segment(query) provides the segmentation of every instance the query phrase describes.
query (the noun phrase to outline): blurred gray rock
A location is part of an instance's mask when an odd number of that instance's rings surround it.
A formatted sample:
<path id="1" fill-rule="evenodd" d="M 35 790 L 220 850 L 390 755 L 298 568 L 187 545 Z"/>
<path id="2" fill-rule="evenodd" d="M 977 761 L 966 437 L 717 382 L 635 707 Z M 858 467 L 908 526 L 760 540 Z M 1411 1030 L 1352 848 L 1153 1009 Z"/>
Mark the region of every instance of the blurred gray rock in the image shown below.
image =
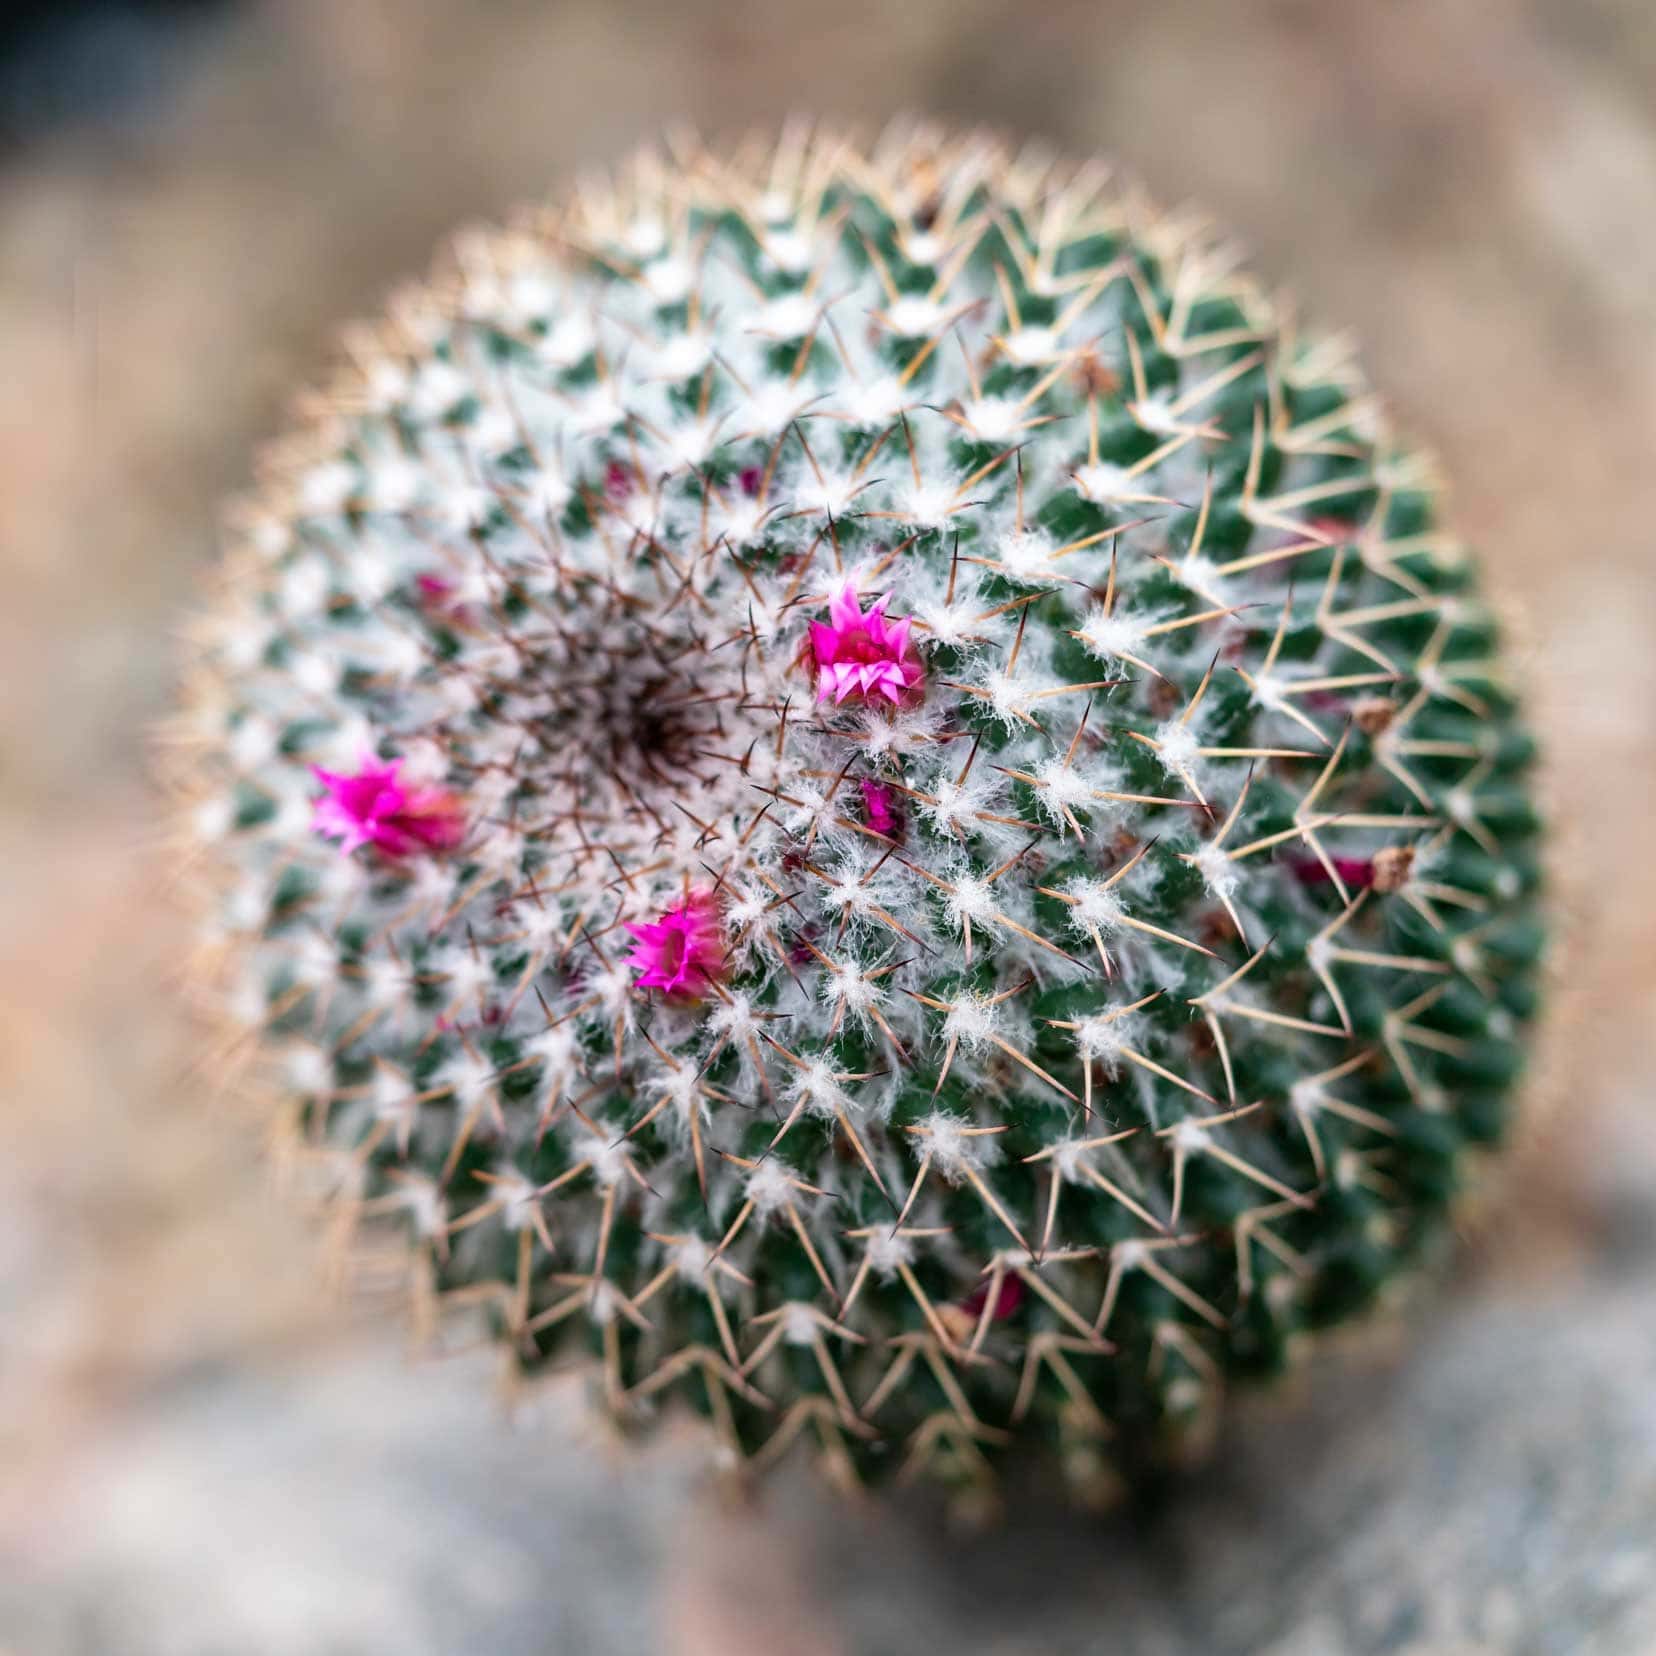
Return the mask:
<path id="1" fill-rule="evenodd" d="M 1656 1340 L 1644 1269 L 1558 1285 L 1543 1304 L 1503 1291 L 1439 1311 L 1405 1367 L 1362 1372 L 1329 1358 L 1306 1402 L 1245 1411 L 1216 1463 L 1142 1509 L 1090 1521 L 1030 1495 L 1014 1497 L 1005 1527 L 962 1537 L 914 1507 L 848 1508 L 797 1469 L 751 1507 L 735 1508 L 702 1484 L 682 1434 L 637 1458 L 609 1458 L 579 1440 L 560 1411 L 511 1425 L 487 1406 L 490 1373 L 484 1358 L 410 1368 L 396 1351 L 373 1346 L 267 1370 L 215 1369 L 181 1377 L 81 1449 L 50 1519 L 17 1564 L 29 1577 L 0 1586 L 0 1648 L 65 1656 L 423 1656 L 826 1651 L 866 1656 L 941 1649 L 965 1656 L 1382 1656 L 1635 1656 L 1656 1648 Z"/>

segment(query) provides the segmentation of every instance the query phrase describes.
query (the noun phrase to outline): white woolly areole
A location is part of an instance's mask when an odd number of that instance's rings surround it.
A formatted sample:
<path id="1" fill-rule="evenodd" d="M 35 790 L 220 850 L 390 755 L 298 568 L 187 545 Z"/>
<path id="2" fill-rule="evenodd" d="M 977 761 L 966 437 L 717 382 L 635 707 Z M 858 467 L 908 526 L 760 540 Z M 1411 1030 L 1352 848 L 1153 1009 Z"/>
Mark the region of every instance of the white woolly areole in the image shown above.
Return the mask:
<path id="1" fill-rule="evenodd" d="M 912 338 L 926 337 L 936 331 L 945 313 L 939 304 L 923 296 L 907 294 L 888 307 L 886 314 L 892 331 L 901 337 Z"/>
<path id="2" fill-rule="evenodd" d="M 417 1177 L 408 1177 L 398 1188 L 400 1204 L 409 1217 L 417 1234 L 428 1237 L 437 1235 L 446 1227 L 447 1205 L 439 1188 L 431 1181 Z"/>
<path id="3" fill-rule="evenodd" d="M 1253 704 L 1275 712 L 1282 712 L 1288 705 L 1287 692 L 1292 681 L 1283 675 L 1262 672 L 1254 675 L 1254 682 L 1250 690 L 1250 699 Z"/>
<path id="4" fill-rule="evenodd" d="M 967 827 L 976 813 L 984 807 L 984 792 L 971 784 L 962 786 L 946 776 L 936 783 L 934 797 L 920 804 L 920 813 L 944 833 L 956 833 Z"/>
<path id="5" fill-rule="evenodd" d="M 831 910 L 857 916 L 870 915 L 878 904 L 861 870 L 847 866 L 835 872 L 823 891 L 822 902 Z"/>
<path id="6" fill-rule="evenodd" d="M 1115 888 L 1101 881 L 1078 879 L 1069 884 L 1065 891 L 1071 900 L 1071 919 L 1077 930 L 1087 933 L 1094 931 L 1107 935 L 1120 927 L 1126 912 L 1124 905 Z"/>
<path id="7" fill-rule="evenodd" d="M 986 927 L 995 920 L 996 904 L 992 886 L 981 876 L 957 871 L 950 881 L 952 889 L 945 893 L 945 905 L 952 920 L 958 925 L 964 920 Z"/>
<path id="8" fill-rule="evenodd" d="M 379 671 L 397 681 L 407 682 L 416 680 L 429 663 L 424 646 L 412 632 L 390 632 L 377 643 Z M 339 759 L 343 764 L 355 755 L 340 752 Z"/>
<path id="9" fill-rule="evenodd" d="M 353 468 L 342 462 L 328 462 L 311 469 L 302 479 L 299 490 L 299 504 L 302 511 L 315 516 L 339 511 L 350 497 L 356 482 L 356 474 Z"/>
<path id="10" fill-rule="evenodd" d="M 823 998 L 831 1003 L 843 1003 L 849 1013 L 866 1017 L 870 1008 L 878 1004 L 882 998 L 878 982 L 870 978 L 858 961 L 852 957 L 834 963 L 823 980 L 821 991 Z"/>
<path id="11" fill-rule="evenodd" d="M 756 1032 L 758 1024 L 750 997 L 740 992 L 734 992 L 724 1001 L 715 1006 L 708 1017 L 708 1029 L 716 1035 L 722 1035 L 745 1046 L 747 1042 Z"/>
<path id="12" fill-rule="evenodd" d="M 1210 894 L 1223 901 L 1232 900 L 1242 884 L 1241 871 L 1220 846 L 1206 841 L 1191 855 L 1191 861 L 1201 875 Z"/>
<path id="13" fill-rule="evenodd" d="M 406 1075 L 383 1061 L 377 1066 L 369 1087 L 369 1105 L 377 1119 L 400 1121 L 414 1109 L 417 1095 Z"/>
<path id="14" fill-rule="evenodd" d="M 446 1087 L 453 1098 L 462 1109 L 469 1110 L 490 1095 L 495 1083 L 494 1066 L 480 1056 L 462 1050 L 438 1073 L 437 1084 Z"/>
<path id="15" fill-rule="evenodd" d="M 1176 1125 L 1169 1136 L 1177 1148 L 1187 1154 L 1201 1154 L 1211 1146 L 1211 1136 L 1209 1130 L 1194 1119 L 1186 1119 Z"/>
<path id="16" fill-rule="evenodd" d="M 871 1270 L 882 1279 L 890 1279 L 900 1268 L 911 1264 L 915 1255 L 914 1239 L 902 1231 L 880 1226 L 870 1234 L 866 1242 L 866 1254 Z"/>
<path id="17" fill-rule="evenodd" d="M 370 1007 L 386 1009 L 411 1000 L 415 992 L 415 983 L 409 968 L 401 961 L 389 956 L 375 955 L 364 961 L 360 983 L 361 994 Z"/>
<path id="18" fill-rule="evenodd" d="M 1021 584 L 1045 584 L 1058 577 L 1050 561 L 1055 546 L 1050 536 L 1039 530 L 1027 528 L 1004 537 L 997 550 L 999 567 L 1006 577 Z"/>
<path id="19" fill-rule="evenodd" d="M 998 1153 L 994 1137 L 988 1134 L 972 1134 L 967 1131 L 972 1125 L 968 1120 L 937 1110 L 918 1124 L 921 1131 L 916 1135 L 920 1151 L 929 1157 L 933 1166 L 951 1183 L 958 1183 L 970 1172 L 981 1168 L 993 1161 Z"/>
<path id="20" fill-rule="evenodd" d="M 318 987 L 329 983 L 339 975 L 341 968 L 337 947 L 331 940 L 312 932 L 300 938 L 294 947 L 291 957 L 295 978 L 302 983 Z"/>
<path id="21" fill-rule="evenodd" d="M 1123 1049 L 1131 1045 L 1130 1030 L 1126 1027 L 1128 1021 L 1118 1016 L 1100 1015 L 1080 1020 L 1076 1032 L 1077 1047 L 1086 1060 L 1101 1062 L 1112 1075 L 1119 1070 Z"/>
<path id="22" fill-rule="evenodd" d="M 1074 475 L 1076 483 L 1081 492 L 1094 502 L 1106 502 L 1140 492 L 1141 486 L 1136 478 L 1130 475 L 1126 468 L 1104 462 L 1081 466 Z"/>
<path id="23" fill-rule="evenodd" d="M 898 508 L 916 527 L 940 528 L 948 521 L 951 507 L 956 504 L 956 490 L 946 483 L 923 482 L 918 486 L 910 486 L 898 495 Z"/>
<path id="24" fill-rule="evenodd" d="M 1084 1140 L 1070 1138 L 1058 1141 L 1052 1147 L 1052 1163 L 1060 1179 L 1067 1183 L 1074 1183 L 1083 1179 L 1087 1161 L 1088 1151 Z"/>
<path id="25" fill-rule="evenodd" d="M 198 841 L 209 844 L 228 835 L 234 826 L 235 804 L 230 797 L 219 795 L 201 801 L 191 814 L 191 830 Z"/>
<path id="26" fill-rule="evenodd" d="M 948 250 L 948 246 L 942 237 L 933 232 L 922 230 L 907 236 L 904 240 L 905 255 L 911 262 L 919 265 L 932 266 L 938 263 Z"/>
<path id="27" fill-rule="evenodd" d="M 421 862 L 412 872 L 409 894 L 411 903 L 418 911 L 430 913 L 446 910 L 453 903 L 457 881 L 457 873 L 451 866 L 434 862 Z"/>
<path id="28" fill-rule="evenodd" d="M 612 1322 L 617 1314 L 617 1291 L 607 1279 L 601 1278 L 594 1282 L 588 1299 L 587 1310 L 588 1317 L 594 1325 L 602 1327 Z"/>
<path id="29" fill-rule="evenodd" d="M 810 238 L 796 230 L 782 229 L 773 232 L 762 240 L 765 257 L 779 270 L 793 275 L 809 269 L 814 249 Z"/>
<path id="30" fill-rule="evenodd" d="M 860 709 L 857 720 L 858 735 L 872 761 L 905 756 L 935 740 L 938 723 L 937 711 L 922 706 L 885 713 L 875 709 Z"/>
<path id="31" fill-rule="evenodd" d="M 634 974 L 624 962 L 618 962 L 593 974 L 590 984 L 591 989 L 611 1015 L 625 1013 L 630 1017 L 632 1013 Z"/>
<path id="32" fill-rule="evenodd" d="M 1094 804 L 1092 787 L 1087 778 L 1060 755 L 1054 755 L 1039 764 L 1034 773 L 1040 784 L 1036 800 L 1056 821 L 1063 822 L 1062 808 L 1068 808 L 1073 812 L 1075 808 Z"/>
<path id="33" fill-rule="evenodd" d="M 364 899 L 372 883 L 372 870 L 361 862 L 342 861 L 324 865 L 317 873 L 317 903 L 319 911 L 330 914 L 347 912 Z"/>
<path id="34" fill-rule="evenodd" d="M 924 622 L 926 638 L 933 644 L 960 647 L 983 635 L 985 630 L 981 617 L 985 606 L 975 589 L 962 582 L 957 585 L 956 594 L 952 602 L 943 596 L 919 600 L 913 612 L 918 620 Z"/>
<path id="35" fill-rule="evenodd" d="M 1158 755 L 1165 770 L 1170 774 L 1191 774 L 1201 762 L 1201 740 L 1191 727 L 1177 719 L 1171 719 L 1159 726 L 1154 734 Z"/>
<path id="36" fill-rule="evenodd" d="M 1117 609 L 1111 614 L 1099 606 L 1090 612 L 1078 631 L 1080 639 L 1093 654 L 1104 660 L 1117 660 L 1129 654 L 1140 654 L 1152 620 Z"/>
<path id="37" fill-rule="evenodd" d="M 1291 1084 L 1288 1094 L 1288 1104 L 1293 1112 L 1301 1116 L 1311 1116 L 1323 1108 L 1323 1098 L 1320 1086 L 1314 1081 L 1303 1079 Z"/>
<path id="38" fill-rule="evenodd" d="M 1003 339 L 1003 347 L 1010 360 L 1020 365 L 1038 365 L 1052 360 L 1061 348 L 1058 335 L 1050 328 L 1039 326 L 1025 326 L 1009 332 Z"/>
<path id="39" fill-rule="evenodd" d="M 327 1055 L 313 1045 L 307 1043 L 290 1047 L 285 1054 L 285 1066 L 289 1083 L 299 1094 L 313 1094 L 326 1092 L 332 1089 L 332 1065 Z"/>
<path id="40" fill-rule="evenodd" d="M 856 1106 L 855 1100 L 843 1090 L 830 1066 L 821 1058 L 812 1060 L 797 1075 L 789 1091 L 790 1102 L 803 1102 L 808 1113 L 830 1119 L 841 1113 L 853 1110 Z"/>
<path id="41" fill-rule="evenodd" d="M 297 652 L 290 658 L 289 669 L 296 683 L 308 695 L 320 699 L 332 696 L 337 690 L 343 674 L 343 663 L 317 650 Z"/>
<path id="42" fill-rule="evenodd" d="M 562 369 L 573 368 L 591 354 L 598 341 L 590 317 L 578 311 L 568 311 L 559 315 L 558 319 L 536 345 L 536 354 L 550 366 Z"/>
<path id="43" fill-rule="evenodd" d="M 280 733 L 273 722 L 257 715 L 250 715 L 237 726 L 228 743 L 228 751 L 233 764 L 240 770 L 255 770 L 267 763 L 276 751 Z"/>
<path id="44" fill-rule="evenodd" d="M 1022 427 L 1024 415 L 1019 403 L 1009 398 L 987 397 L 966 402 L 961 412 L 962 419 L 970 431 L 984 442 L 1003 443 L 1013 440 Z M 1002 557 L 1005 562 L 1004 547 Z"/>
<path id="45" fill-rule="evenodd" d="M 1143 429 L 1161 435 L 1170 435 L 1182 429 L 1180 418 L 1165 399 L 1150 396 L 1140 399 L 1132 405 L 1133 416 Z"/>
<path id="46" fill-rule="evenodd" d="M 1203 555 L 1185 557 L 1173 566 L 1173 572 L 1180 582 L 1211 605 L 1223 605 L 1230 601 L 1225 594 L 1226 578 L 1220 573 L 1218 565 Z"/>
<path id="47" fill-rule="evenodd" d="M 516 906 L 509 917 L 518 932 L 518 939 L 533 955 L 544 955 L 562 942 L 567 923 L 564 916 L 556 906 L 527 903 Z"/>
<path id="48" fill-rule="evenodd" d="M 617 1136 L 604 1137 L 589 1132 L 582 1134 L 576 1143 L 574 1152 L 577 1161 L 587 1163 L 595 1183 L 602 1189 L 614 1188 L 626 1176 L 630 1161 L 630 1154 L 626 1143 Z"/>
<path id="49" fill-rule="evenodd" d="M 501 1205 L 501 1222 L 506 1230 L 516 1232 L 531 1224 L 535 1218 L 537 1195 L 536 1187 L 516 1168 L 506 1165 L 495 1168 L 493 1196 Z"/>
<path id="50" fill-rule="evenodd" d="M 760 309 L 751 325 L 751 331 L 783 340 L 798 339 L 810 331 L 819 312 L 818 304 L 804 293 L 789 292 L 772 299 Z"/>
<path id="51" fill-rule="evenodd" d="M 738 888 L 726 910 L 732 929 L 738 933 L 746 932 L 760 923 L 775 900 L 774 894 L 760 887 Z"/>
<path id="52" fill-rule="evenodd" d="M 844 398 L 846 413 L 856 425 L 869 427 L 882 427 L 895 418 L 910 402 L 911 394 L 895 376 L 884 375 L 868 383 L 851 388 Z"/>
<path id="53" fill-rule="evenodd" d="M 698 1112 L 705 1114 L 705 1105 L 696 1071 L 687 1065 L 668 1068 L 660 1072 L 655 1083 L 660 1093 L 667 1098 L 677 1119 L 687 1121 Z"/>
<path id="54" fill-rule="evenodd" d="M 781 1308 L 781 1320 L 784 1342 L 797 1347 L 807 1347 L 815 1344 L 821 1333 L 816 1313 L 809 1305 L 796 1301 L 790 1301 Z"/>
<path id="55" fill-rule="evenodd" d="M 699 1286 L 710 1280 L 708 1274 L 714 1258 L 714 1249 L 705 1239 L 694 1235 L 687 1235 L 677 1240 L 672 1246 L 671 1256 L 674 1267 L 681 1280 Z"/>
<path id="56" fill-rule="evenodd" d="M 979 1053 L 989 1045 L 997 1032 L 1002 1009 L 984 997 L 963 993 L 947 1014 L 944 1025 L 944 1036 L 951 1041 L 957 1041 L 970 1053 Z"/>
<path id="57" fill-rule="evenodd" d="M 1038 689 L 1045 687 L 1035 682 L 1030 675 L 993 668 L 983 673 L 982 686 L 988 703 L 997 718 L 1007 727 L 1015 727 L 1021 723 L 1031 697 Z"/>
<path id="58" fill-rule="evenodd" d="M 238 883 L 227 895 L 224 912 L 220 919 L 224 933 L 228 935 L 257 931 L 263 927 L 267 914 L 267 899 L 261 884 L 245 880 Z"/>
<path id="59" fill-rule="evenodd" d="M 773 1158 L 761 1161 L 749 1174 L 745 1186 L 745 1195 L 761 1217 L 766 1217 L 792 1202 L 797 1193 L 786 1165 Z"/>
<path id="60" fill-rule="evenodd" d="M 441 978 L 444 995 L 458 1001 L 472 1004 L 493 982 L 493 970 L 485 957 L 465 950 L 456 949 L 430 961 L 427 976 Z"/>
<path id="61" fill-rule="evenodd" d="M 522 1045 L 529 1054 L 543 1062 L 539 1080 L 541 1094 L 552 1100 L 565 1096 L 581 1074 L 581 1042 L 571 1023 L 555 1023 L 553 1027 L 533 1033 Z"/>

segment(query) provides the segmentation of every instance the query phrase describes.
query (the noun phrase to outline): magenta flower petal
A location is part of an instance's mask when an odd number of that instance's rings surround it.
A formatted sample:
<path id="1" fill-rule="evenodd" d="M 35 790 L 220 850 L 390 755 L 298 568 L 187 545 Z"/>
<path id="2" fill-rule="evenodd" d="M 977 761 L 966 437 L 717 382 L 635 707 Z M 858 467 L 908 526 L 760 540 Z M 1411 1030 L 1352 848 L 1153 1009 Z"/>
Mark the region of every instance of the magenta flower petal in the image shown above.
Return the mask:
<path id="1" fill-rule="evenodd" d="M 901 838 L 902 826 L 895 791 L 885 784 L 864 777 L 859 784 L 862 795 L 866 825 L 875 832 L 892 839 Z"/>
<path id="2" fill-rule="evenodd" d="M 829 623 L 810 622 L 809 643 L 818 674 L 818 700 L 833 700 L 837 706 L 854 696 L 863 701 L 885 700 L 895 706 L 916 704 L 923 695 L 924 670 L 910 638 L 911 618 L 889 621 L 883 610 L 890 594 L 875 598 L 865 611 L 860 605 L 854 586 L 847 580 L 829 595 Z"/>
<path id="3" fill-rule="evenodd" d="M 1019 1275 L 1009 1273 L 1002 1278 L 989 1313 L 991 1321 L 1005 1321 L 1015 1314 L 1025 1298 L 1025 1284 Z M 972 1319 L 980 1318 L 989 1303 L 990 1282 L 986 1280 L 979 1284 L 961 1305 L 961 1309 Z"/>
<path id="4" fill-rule="evenodd" d="M 401 759 L 382 761 L 369 753 L 355 774 L 335 773 L 313 766 L 313 773 L 325 789 L 314 805 L 312 827 L 321 836 L 339 840 L 342 853 L 349 854 L 364 844 L 373 844 L 384 854 L 397 859 L 418 850 L 452 850 L 464 838 L 464 807 L 455 796 L 437 787 L 405 787 L 399 779 Z"/>
<path id="5" fill-rule="evenodd" d="M 659 989 L 669 996 L 702 999 L 710 985 L 723 977 L 727 969 L 722 919 L 716 893 L 710 888 L 697 888 L 651 923 L 627 923 L 624 928 L 635 940 L 626 963 L 639 972 L 635 987 Z"/>
<path id="6" fill-rule="evenodd" d="M 1374 862 L 1369 858 L 1335 857 L 1330 860 L 1334 871 L 1345 885 L 1354 889 L 1364 889 L 1373 884 L 1375 879 Z M 1332 883 L 1329 868 L 1318 859 L 1310 857 L 1297 857 L 1290 860 L 1289 865 L 1297 880 L 1303 885 L 1314 886 Z"/>

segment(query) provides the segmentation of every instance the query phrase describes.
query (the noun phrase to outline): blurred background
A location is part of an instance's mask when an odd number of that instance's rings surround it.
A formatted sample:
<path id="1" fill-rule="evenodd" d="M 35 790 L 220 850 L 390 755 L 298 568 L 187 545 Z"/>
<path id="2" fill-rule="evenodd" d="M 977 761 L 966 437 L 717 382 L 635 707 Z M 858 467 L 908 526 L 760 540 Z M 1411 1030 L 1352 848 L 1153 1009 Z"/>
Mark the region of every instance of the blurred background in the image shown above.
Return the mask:
<path id="1" fill-rule="evenodd" d="M 265 0 L 65 0 L 0 12 L 0 1656 L 682 1653 L 1101 1652 L 1154 1656 L 1656 1652 L 1656 674 L 1656 11 L 1647 0 L 776 0 Z M 1165 200 L 1198 199 L 1245 236 L 1268 276 L 1293 276 L 1315 312 L 1361 331 L 1377 381 L 1457 478 L 1458 523 L 1529 619 L 1523 669 L 1552 762 L 1570 951 L 1549 1067 L 1553 1102 L 1452 1285 L 1384 1362 L 1323 1369 L 1287 1409 L 1242 1413 L 1216 1464 L 1158 1509 L 1098 1523 L 1015 1498 L 1008 1530 L 950 1537 L 909 1513 L 847 1513 L 794 1475 L 754 1508 L 710 1502 L 672 1437 L 635 1463 L 613 1462 L 556 1408 L 508 1428 L 490 1407 L 486 1359 L 408 1369 L 395 1332 L 354 1327 L 320 1303 L 303 1228 L 267 1190 L 248 1130 L 205 1097 L 170 969 L 180 944 L 145 762 L 146 729 L 166 711 L 176 616 L 213 551 L 217 502 L 249 480 L 253 445 L 279 428 L 288 391 L 321 373 L 335 322 L 370 311 L 455 222 L 495 216 L 679 119 L 722 133 L 805 107 L 870 120 L 912 109 L 1119 155 Z"/>

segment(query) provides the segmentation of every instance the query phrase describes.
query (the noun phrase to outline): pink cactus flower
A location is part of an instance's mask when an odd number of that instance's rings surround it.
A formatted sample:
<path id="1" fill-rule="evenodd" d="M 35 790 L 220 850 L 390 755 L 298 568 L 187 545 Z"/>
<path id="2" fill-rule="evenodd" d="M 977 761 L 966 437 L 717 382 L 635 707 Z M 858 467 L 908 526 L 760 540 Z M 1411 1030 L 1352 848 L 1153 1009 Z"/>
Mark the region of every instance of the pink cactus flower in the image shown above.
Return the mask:
<path id="1" fill-rule="evenodd" d="M 791 963 L 797 966 L 804 966 L 820 958 L 820 954 L 814 950 L 813 945 L 818 934 L 816 926 L 806 925 L 795 935 L 788 948 L 788 957 Z"/>
<path id="2" fill-rule="evenodd" d="M 382 761 L 370 753 L 363 760 L 355 776 L 311 768 L 325 790 L 315 802 L 312 827 L 318 834 L 339 840 L 345 855 L 365 844 L 373 844 L 386 855 L 397 859 L 417 851 L 450 850 L 459 844 L 465 833 L 464 808 L 458 797 L 441 788 L 404 785 L 399 779 L 402 759 Z"/>
<path id="3" fill-rule="evenodd" d="M 995 1298 L 995 1303 L 989 1313 L 991 1321 L 997 1322 L 1007 1320 L 1017 1312 L 1025 1297 L 1025 1284 L 1019 1275 L 1008 1273 L 1002 1277 Z M 989 1302 L 990 1281 L 985 1278 L 961 1304 L 961 1311 L 975 1320 L 981 1316 Z"/>
<path id="4" fill-rule="evenodd" d="M 1334 691 L 1318 690 L 1303 693 L 1300 699 L 1301 708 L 1307 711 L 1324 713 L 1342 719 L 1351 712 L 1351 705 L 1347 698 Z"/>
<path id="5" fill-rule="evenodd" d="M 415 579 L 416 602 L 427 617 L 442 622 L 461 624 L 467 623 L 469 606 L 457 601 L 458 588 L 455 582 L 442 575 L 421 572 Z"/>
<path id="6" fill-rule="evenodd" d="M 1375 866 L 1370 858 L 1332 857 L 1330 861 L 1339 878 L 1349 889 L 1364 889 L 1375 882 Z M 1330 884 L 1332 879 L 1327 866 L 1318 858 L 1301 856 L 1290 859 L 1290 866 L 1296 878 L 1302 885 L 1315 886 Z"/>
<path id="7" fill-rule="evenodd" d="M 657 988 L 669 996 L 702 999 L 711 984 L 723 977 L 727 968 L 721 915 L 716 894 L 711 888 L 698 888 L 667 909 L 654 922 L 624 925 L 635 941 L 626 963 L 640 972 L 635 984 L 639 989 Z"/>
<path id="8" fill-rule="evenodd" d="M 902 835 L 902 821 L 895 791 L 888 785 L 863 777 L 858 783 L 862 794 L 865 822 L 870 829 L 891 839 L 900 839 Z"/>
<path id="9" fill-rule="evenodd" d="M 870 702 L 882 697 L 894 705 L 913 704 L 922 697 L 923 669 L 909 635 L 910 617 L 891 622 L 883 612 L 890 594 L 877 598 L 863 611 L 853 584 L 847 580 L 829 598 L 829 623 L 810 623 L 810 643 L 818 675 L 818 698 L 841 704 L 851 697 Z"/>

